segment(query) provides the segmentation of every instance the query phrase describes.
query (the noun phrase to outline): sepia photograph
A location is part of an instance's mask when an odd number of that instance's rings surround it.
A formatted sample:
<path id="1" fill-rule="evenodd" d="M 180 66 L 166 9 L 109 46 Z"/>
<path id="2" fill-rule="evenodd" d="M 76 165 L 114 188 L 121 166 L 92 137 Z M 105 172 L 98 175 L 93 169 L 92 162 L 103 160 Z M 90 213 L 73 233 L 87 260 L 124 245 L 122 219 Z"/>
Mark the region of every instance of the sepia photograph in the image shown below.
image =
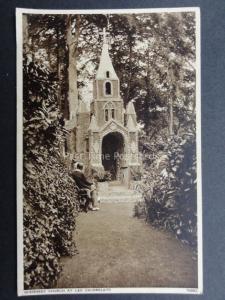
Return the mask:
<path id="1" fill-rule="evenodd" d="M 201 184 L 201 103 L 200 80 L 200 8 L 187 8 L 98 10 L 37 10 L 17 8 L 16 13 L 17 51 L 17 247 L 18 251 L 17 282 L 18 295 L 105 293 L 182 293 L 199 294 L 203 293 L 202 262 L 202 207 Z"/>

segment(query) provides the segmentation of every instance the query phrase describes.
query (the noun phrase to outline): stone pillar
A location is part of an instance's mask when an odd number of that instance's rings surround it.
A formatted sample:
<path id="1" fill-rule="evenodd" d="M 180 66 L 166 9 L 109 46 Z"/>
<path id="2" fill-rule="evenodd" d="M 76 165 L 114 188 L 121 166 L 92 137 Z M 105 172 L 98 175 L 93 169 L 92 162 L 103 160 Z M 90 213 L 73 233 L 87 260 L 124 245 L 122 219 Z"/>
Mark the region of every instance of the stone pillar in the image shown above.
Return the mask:
<path id="1" fill-rule="evenodd" d="M 90 131 L 89 134 L 89 168 L 92 169 L 99 170 L 103 170 L 103 168 L 101 158 L 101 152 L 100 137 L 98 132 L 94 132 Z"/>

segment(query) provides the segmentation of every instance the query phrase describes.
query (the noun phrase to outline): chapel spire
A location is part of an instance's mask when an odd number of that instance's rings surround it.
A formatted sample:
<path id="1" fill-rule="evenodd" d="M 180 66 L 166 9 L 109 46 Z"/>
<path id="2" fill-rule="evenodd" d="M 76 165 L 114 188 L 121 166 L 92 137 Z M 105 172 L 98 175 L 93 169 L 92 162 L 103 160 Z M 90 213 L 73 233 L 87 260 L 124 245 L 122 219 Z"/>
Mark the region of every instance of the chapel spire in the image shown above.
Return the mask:
<path id="1" fill-rule="evenodd" d="M 130 117 L 131 117 L 136 127 L 137 122 L 137 118 L 133 102 L 131 101 L 129 101 L 126 107 L 126 113 L 125 111 L 127 122 L 128 122 Z"/>
<path id="2" fill-rule="evenodd" d="M 102 51 L 100 59 L 100 61 L 96 77 L 97 80 L 103 80 L 107 78 L 109 78 L 112 80 L 118 80 L 118 78 L 113 66 L 112 63 L 111 59 L 109 55 L 109 47 L 107 37 L 107 33 L 105 27 L 103 30 L 103 44 Z"/>

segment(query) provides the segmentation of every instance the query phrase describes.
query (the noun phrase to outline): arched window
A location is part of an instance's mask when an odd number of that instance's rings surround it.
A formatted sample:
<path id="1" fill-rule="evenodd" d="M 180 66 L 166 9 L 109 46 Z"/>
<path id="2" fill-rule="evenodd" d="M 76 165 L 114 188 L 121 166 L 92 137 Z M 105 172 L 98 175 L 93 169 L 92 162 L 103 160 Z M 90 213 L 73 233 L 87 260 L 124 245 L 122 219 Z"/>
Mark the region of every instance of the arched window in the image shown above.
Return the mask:
<path id="1" fill-rule="evenodd" d="M 106 82 L 105 85 L 105 94 L 107 95 L 111 95 L 111 83 L 110 82 Z"/>
<path id="2" fill-rule="evenodd" d="M 86 152 L 89 152 L 89 139 L 87 138 L 85 139 L 86 147 Z"/>
<path id="3" fill-rule="evenodd" d="M 112 118 L 113 119 L 115 119 L 115 108 L 112 102 L 107 102 L 104 107 L 104 111 L 105 119 L 106 122 Z"/>
<path id="4" fill-rule="evenodd" d="M 109 78 L 109 73 L 110 75 L 109 71 L 106 71 L 106 78 Z"/>
<path id="5" fill-rule="evenodd" d="M 64 141 L 64 150 L 66 156 L 68 153 L 68 143 L 66 139 Z"/>
<path id="6" fill-rule="evenodd" d="M 109 119 L 109 110 L 107 109 L 105 109 L 105 121 L 108 121 Z"/>
<path id="7" fill-rule="evenodd" d="M 111 113 L 112 119 L 115 119 L 115 109 L 111 109 Z"/>

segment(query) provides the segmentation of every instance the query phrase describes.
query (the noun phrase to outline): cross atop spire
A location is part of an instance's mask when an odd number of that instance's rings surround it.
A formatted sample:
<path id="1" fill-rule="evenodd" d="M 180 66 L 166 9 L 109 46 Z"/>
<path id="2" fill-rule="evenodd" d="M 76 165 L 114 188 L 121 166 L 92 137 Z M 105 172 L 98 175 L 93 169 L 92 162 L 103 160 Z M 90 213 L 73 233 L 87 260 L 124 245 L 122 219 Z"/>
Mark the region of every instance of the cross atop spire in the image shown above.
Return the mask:
<path id="1" fill-rule="evenodd" d="M 101 80 L 106 79 L 107 75 L 106 75 L 107 73 L 105 72 L 109 72 L 111 81 L 112 80 L 118 80 L 118 78 L 113 67 L 111 59 L 109 55 L 109 47 L 107 38 L 108 32 L 106 32 L 106 28 L 103 28 L 103 32 L 99 34 L 103 35 L 103 44 L 102 51 L 100 59 L 99 67 L 96 75 L 96 79 Z"/>

